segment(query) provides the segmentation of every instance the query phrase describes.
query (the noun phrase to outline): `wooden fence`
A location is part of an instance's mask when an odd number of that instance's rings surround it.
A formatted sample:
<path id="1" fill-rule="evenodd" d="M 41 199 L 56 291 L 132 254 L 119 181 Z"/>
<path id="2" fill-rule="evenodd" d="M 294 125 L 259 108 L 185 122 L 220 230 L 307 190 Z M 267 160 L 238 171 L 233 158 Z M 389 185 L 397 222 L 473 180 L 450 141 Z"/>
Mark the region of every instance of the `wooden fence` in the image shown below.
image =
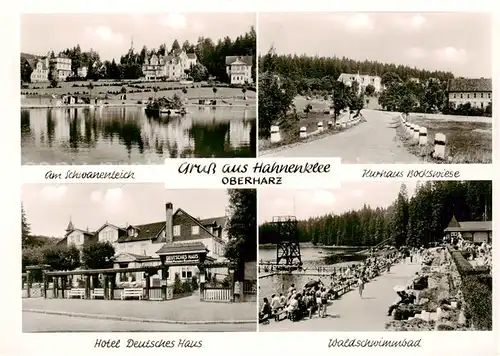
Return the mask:
<path id="1" fill-rule="evenodd" d="M 204 288 L 202 296 L 202 300 L 208 302 L 231 302 L 232 300 L 232 290 L 229 288 Z"/>

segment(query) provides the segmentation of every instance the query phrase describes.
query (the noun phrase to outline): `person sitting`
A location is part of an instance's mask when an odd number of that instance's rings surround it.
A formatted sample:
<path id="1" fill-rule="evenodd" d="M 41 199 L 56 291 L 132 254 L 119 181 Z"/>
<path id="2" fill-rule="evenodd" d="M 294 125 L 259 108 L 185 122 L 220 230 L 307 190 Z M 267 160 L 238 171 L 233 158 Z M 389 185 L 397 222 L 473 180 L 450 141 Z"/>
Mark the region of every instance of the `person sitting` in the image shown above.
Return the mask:
<path id="1" fill-rule="evenodd" d="M 400 298 L 401 299 L 390 306 L 388 312 L 388 316 L 391 316 L 394 310 L 395 309 L 401 304 L 413 304 L 416 298 L 411 292 L 409 292 L 402 290 L 403 291 L 398 291 L 397 294 Z"/>
<path id="2" fill-rule="evenodd" d="M 298 310 L 299 304 L 298 296 L 296 293 L 291 299 L 287 308 L 287 315 L 289 319 L 292 319 L 292 314 L 296 312 Z"/>
<path id="3" fill-rule="evenodd" d="M 280 307 L 282 309 L 284 309 L 285 308 L 287 303 L 287 298 L 282 294 L 284 293 L 280 293 L 279 297 Z"/>
<path id="4" fill-rule="evenodd" d="M 260 313 L 259 314 L 259 323 L 263 323 L 268 322 L 272 312 L 271 307 L 267 298 L 264 298 L 264 302 Z"/>
<path id="5" fill-rule="evenodd" d="M 270 304 L 272 313 L 274 314 L 282 309 L 280 298 L 275 294 L 274 293 L 271 297 L 271 302 Z"/>

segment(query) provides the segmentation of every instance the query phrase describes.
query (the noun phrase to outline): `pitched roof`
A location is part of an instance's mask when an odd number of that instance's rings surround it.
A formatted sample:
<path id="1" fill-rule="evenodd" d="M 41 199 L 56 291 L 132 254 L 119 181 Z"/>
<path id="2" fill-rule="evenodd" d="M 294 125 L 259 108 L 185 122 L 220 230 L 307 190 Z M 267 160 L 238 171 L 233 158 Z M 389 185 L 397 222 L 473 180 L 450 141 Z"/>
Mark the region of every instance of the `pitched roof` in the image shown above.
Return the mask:
<path id="1" fill-rule="evenodd" d="M 251 56 L 226 56 L 226 60 L 225 61 L 227 67 L 237 61 L 240 61 L 244 63 L 249 66 L 252 66 L 253 64 L 253 57 Z"/>
<path id="2" fill-rule="evenodd" d="M 148 240 L 155 238 L 165 226 L 165 221 L 160 221 L 162 222 L 158 222 L 140 225 L 133 225 L 126 227 L 127 230 L 130 226 L 134 227 L 138 232 L 137 236 L 127 236 L 129 235 L 119 237 L 117 241 L 118 243 L 126 242 Z"/>
<path id="3" fill-rule="evenodd" d="M 351 81 L 353 77 L 356 79 L 356 77 L 360 77 L 359 74 L 341 73 L 339 76 L 338 81 L 342 81 L 346 80 Z"/>
<path id="4" fill-rule="evenodd" d="M 124 228 L 111 224 L 107 222 L 100 227 L 100 228 L 95 231 L 95 234 L 98 234 L 101 230 L 107 226 L 113 227 L 117 229 L 118 230 L 126 231 L 126 228 Z"/>
<path id="5" fill-rule="evenodd" d="M 214 224 L 217 226 L 221 226 L 224 227 L 227 221 L 227 217 L 225 216 L 221 216 L 223 217 L 218 217 L 212 218 L 202 219 L 198 221 L 204 226 L 210 226 Z"/>
<path id="6" fill-rule="evenodd" d="M 456 219 L 456 218 L 453 214 L 451 221 L 450 219 L 450 224 L 449 222 L 448 227 L 460 227 L 460 225 Z"/>
<path id="7" fill-rule="evenodd" d="M 459 226 L 450 226 L 445 229 L 445 232 L 473 232 L 486 231 L 484 232 L 492 231 L 492 221 L 464 221 L 462 222 L 458 222 Z"/>
<path id="8" fill-rule="evenodd" d="M 450 79 L 448 83 L 448 92 L 492 92 L 492 78 L 481 78 L 477 79 L 463 78 L 457 78 L 455 79 Z"/>
<path id="9" fill-rule="evenodd" d="M 202 242 L 195 242 L 191 243 L 168 243 L 163 245 L 155 254 L 162 255 L 173 255 L 181 253 L 198 253 L 209 252 L 209 251 Z"/>
<path id="10" fill-rule="evenodd" d="M 198 220 L 188 213 L 181 208 L 178 208 L 174 214 L 175 215 L 179 212 L 181 212 L 188 217 L 196 224 L 207 233 L 213 237 L 215 239 L 219 241 L 223 241 L 218 237 L 216 236 L 212 233 L 206 228 L 206 224 L 205 226 L 200 222 L 203 220 Z M 204 219 L 205 221 L 207 220 L 209 221 L 214 219 L 215 218 Z"/>

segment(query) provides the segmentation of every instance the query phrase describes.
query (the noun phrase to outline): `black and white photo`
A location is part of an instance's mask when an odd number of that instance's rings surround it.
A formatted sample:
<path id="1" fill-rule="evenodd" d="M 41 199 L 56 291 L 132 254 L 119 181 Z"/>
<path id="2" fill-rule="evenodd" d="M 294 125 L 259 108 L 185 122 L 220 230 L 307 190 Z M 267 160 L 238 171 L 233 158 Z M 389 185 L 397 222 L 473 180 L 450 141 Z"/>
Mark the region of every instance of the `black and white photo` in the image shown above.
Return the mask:
<path id="1" fill-rule="evenodd" d="M 259 13 L 259 157 L 340 157 L 344 163 L 380 164 L 385 163 L 403 164 L 434 163 L 492 163 L 492 15 L 487 13 L 397 13 Z"/>
<path id="2" fill-rule="evenodd" d="M 404 182 L 346 182 L 337 190 L 264 190 L 259 192 L 259 331 L 327 331 L 350 332 L 416 331 L 477 331 L 492 330 L 492 215 L 492 181 L 448 181 L 422 182 L 408 181 Z"/>
<path id="3" fill-rule="evenodd" d="M 21 18 L 21 69 L 21 136 L 22 164 L 160 164 L 169 158 L 211 158 L 256 157 L 256 96 L 255 73 L 256 33 L 254 27 L 256 17 L 254 13 L 83 14 L 48 14 L 24 14 Z"/>
<path id="4" fill-rule="evenodd" d="M 256 277 L 256 192 L 252 190 L 166 190 L 163 184 L 70 184 L 66 185 L 42 184 L 25 184 L 22 189 L 22 286 L 23 332 L 106 332 L 121 331 L 134 332 L 175 331 L 180 332 L 203 331 L 256 331 L 257 284 Z"/>

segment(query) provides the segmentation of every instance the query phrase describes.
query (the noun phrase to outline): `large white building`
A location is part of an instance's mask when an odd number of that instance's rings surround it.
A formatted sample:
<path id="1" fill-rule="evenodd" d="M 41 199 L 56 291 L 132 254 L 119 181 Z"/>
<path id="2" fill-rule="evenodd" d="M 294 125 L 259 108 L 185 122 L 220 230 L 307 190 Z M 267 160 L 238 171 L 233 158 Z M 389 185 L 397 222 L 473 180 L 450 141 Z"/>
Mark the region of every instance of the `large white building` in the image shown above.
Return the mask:
<path id="1" fill-rule="evenodd" d="M 252 56 L 227 56 L 225 61 L 226 65 L 226 71 L 229 78 L 231 84 L 250 84 L 253 82 L 252 75 L 252 70 L 253 60 Z"/>
<path id="2" fill-rule="evenodd" d="M 49 62 L 47 57 L 44 58 L 38 58 L 32 62 L 32 68 L 33 70 L 30 76 L 30 79 L 32 83 L 48 82 L 49 64 Z"/>
<path id="3" fill-rule="evenodd" d="M 57 80 L 60 81 L 65 81 L 67 77 L 71 76 L 72 72 L 72 71 L 71 67 L 72 63 L 71 59 L 63 55 L 59 55 L 56 57 L 51 59 L 51 63 L 52 63 L 57 74 Z"/>
<path id="4" fill-rule="evenodd" d="M 197 219 L 179 207 L 174 213 L 172 203 L 167 203 L 165 207 L 165 221 L 156 222 L 138 225 L 118 226 L 105 222 L 97 231 L 92 232 L 87 229 L 76 229 L 71 221 L 68 225 L 65 237 L 58 243 L 69 245 L 74 245 L 80 248 L 86 243 L 95 241 L 111 243 L 115 249 L 114 268 L 140 267 L 160 264 L 159 251 L 174 250 L 180 253 L 204 246 L 207 251 L 207 260 L 220 262 L 225 261 L 224 252 L 228 240 L 226 228 L 227 217 L 218 217 L 206 219 Z M 194 264 L 186 266 L 170 266 L 168 273 L 167 280 L 172 283 L 177 273 L 182 280 L 191 278 L 199 273 L 198 267 Z M 127 278 L 138 282 L 143 280 L 143 272 L 131 273 Z M 210 270 L 212 274 L 223 274 L 228 272 L 224 268 Z"/>
<path id="5" fill-rule="evenodd" d="M 343 82 L 346 86 L 351 86 L 353 82 L 357 82 L 359 85 L 359 92 L 364 91 L 368 85 L 372 85 L 375 89 L 375 93 L 380 92 L 383 88 L 381 81 L 381 77 L 377 76 L 365 75 L 360 75 L 359 73 L 355 74 L 341 73 L 337 81 Z"/>
<path id="6" fill-rule="evenodd" d="M 146 80 L 157 80 L 161 79 L 172 80 L 180 80 L 188 77 L 187 71 L 189 71 L 191 67 L 197 64 L 197 57 L 195 53 L 187 53 L 182 50 L 175 51 L 170 55 L 161 56 L 161 55 L 154 54 L 144 60 L 145 62 L 142 67 L 143 74 Z"/>
<path id="7" fill-rule="evenodd" d="M 485 109 L 492 101 L 492 78 L 486 78 L 472 79 L 466 78 L 458 78 L 449 80 L 447 91 L 449 102 L 455 107 L 456 107 L 462 104 L 470 103 L 472 107 Z"/>

